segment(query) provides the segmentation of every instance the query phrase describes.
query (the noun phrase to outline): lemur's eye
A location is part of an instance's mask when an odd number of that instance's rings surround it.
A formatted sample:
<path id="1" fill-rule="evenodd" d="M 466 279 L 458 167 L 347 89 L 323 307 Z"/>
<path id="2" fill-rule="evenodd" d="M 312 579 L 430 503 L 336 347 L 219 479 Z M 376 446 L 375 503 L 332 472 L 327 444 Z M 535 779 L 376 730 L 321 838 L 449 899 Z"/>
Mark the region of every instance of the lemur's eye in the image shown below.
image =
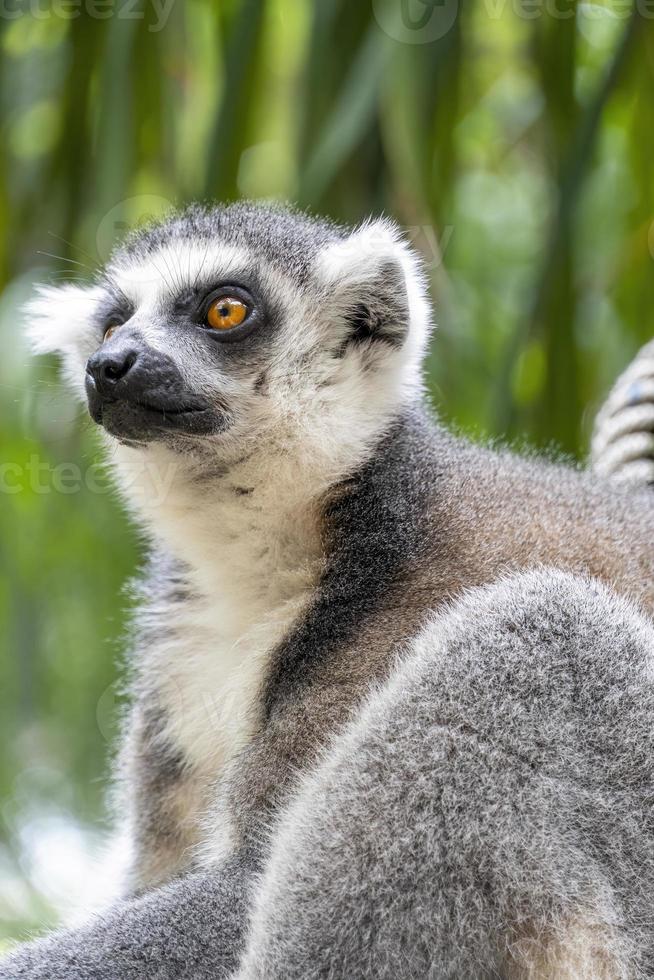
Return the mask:
<path id="1" fill-rule="evenodd" d="M 103 342 L 106 342 L 114 333 L 118 328 L 120 324 L 111 324 L 105 331 L 103 338 Z"/>
<path id="2" fill-rule="evenodd" d="M 249 311 L 247 305 L 241 300 L 234 296 L 223 296 L 214 300 L 208 308 L 206 316 L 207 324 L 215 330 L 228 330 L 241 324 L 246 318 Z"/>

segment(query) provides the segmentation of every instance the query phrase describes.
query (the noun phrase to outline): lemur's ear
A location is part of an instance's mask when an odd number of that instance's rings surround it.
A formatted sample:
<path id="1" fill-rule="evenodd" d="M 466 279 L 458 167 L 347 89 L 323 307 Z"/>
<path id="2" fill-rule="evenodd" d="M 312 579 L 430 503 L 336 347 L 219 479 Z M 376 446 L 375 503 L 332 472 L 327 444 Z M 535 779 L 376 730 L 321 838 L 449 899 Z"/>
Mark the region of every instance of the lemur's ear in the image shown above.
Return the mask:
<path id="1" fill-rule="evenodd" d="M 384 219 L 370 220 L 356 229 L 346 238 L 326 248 L 320 257 L 319 272 L 322 282 L 330 289 L 330 302 L 344 324 L 345 332 L 343 340 L 346 346 L 378 341 L 399 348 L 407 344 L 422 351 L 430 332 L 430 313 L 422 270 L 418 259 L 393 223 Z"/>
<path id="2" fill-rule="evenodd" d="M 84 375 L 86 361 L 98 344 L 97 327 L 94 321 L 94 314 L 103 291 L 97 286 L 81 287 L 70 283 L 57 287 L 42 285 L 37 287 L 35 296 L 25 304 L 23 311 L 25 333 L 35 353 L 57 353 L 61 355 L 64 371 L 69 381 L 78 394 L 84 396 Z"/>

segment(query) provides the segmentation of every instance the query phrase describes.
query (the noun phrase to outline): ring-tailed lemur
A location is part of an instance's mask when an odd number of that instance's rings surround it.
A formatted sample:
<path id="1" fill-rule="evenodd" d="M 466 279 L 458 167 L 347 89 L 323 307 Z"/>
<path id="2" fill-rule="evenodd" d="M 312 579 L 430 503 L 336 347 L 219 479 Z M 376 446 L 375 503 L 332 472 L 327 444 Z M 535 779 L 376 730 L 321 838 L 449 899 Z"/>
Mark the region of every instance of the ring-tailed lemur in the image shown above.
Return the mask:
<path id="1" fill-rule="evenodd" d="M 593 584 L 572 587 L 568 611 L 580 634 L 567 639 L 547 618 L 547 585 L 541 584 L 540 616 L 520 618 L 520 602 L 494 583 L 513 572 L 521 590 L 530 588 L 530 571 L 546 564 L 573 575 L 591 575 L 652 612 L 654 560 L 648 538 L 654 524 L 654 504 L 648 492 L 626 492 L 570 468 L 476 447 L 445 432 L 424 410 L 420 369 L 431 320 L 418 262 L 388 221 L 370 221 L 353 231 L 272 206 L 238 205 L 208 210 L 194 208 L 130 239 L 89 288 L 43 289 L 29 309 L 29 329 L 38 350 L 61 352 L 66 373 L 107 435 L 120 487 L 154 542 L 133 662 L 134 707 L 125 731 L 121 781 L 133 856 L 125 900 L 91 925 L 24 948 L 0 966 L 0 977 L 148 979 L 225 977 L 236 965 L 253 888 L 268 852 L 270 831 L 301 778 L 408 650 L 429 651 L 433 616 L 454 616 L 461 632 L 456 649 L 475 651 L 481 665 L 500 642 L 495 627 L 521 651 L 538 642 L 559 658 L 584 648 L 584 615 L 597 613 Z M 537 951 L 543 962 L 561 955 L 559 940 L 591 930 L 599 956 L 612 961 L 616 945 L 605 920 L 592 918 L 594 895 L 571 888 L 571 902 L 551 906 L 550 931 Z M 495 963 L 498 950 L 484 949 L 486 920 L 454 902 L 449 921 L 456 943 L 464 920 L 472 931 L 466 955 Z M 533 907 L 504 905 L 506 936 L 527 947 L 544 921 L 535 895 Z M 475 724 L 445 710 L 460 703 L 447 689 L 431 738 L 452 724 L 476 739 Z M 443 791 L 438 806 L 454 805 L 463 836 L 480 832 L 480 823 L 465 824 L 466 806 Z M 369 957 L 363 976 L 413 977 L 416 973 L 390 973 Z M 499 607 L 487 636 L 476 612 L 493 616 L 484 597 L 496 595 Z M 483 716 L 501 732 L 502 699 Z M 470 870 L 451 839 L 451 867 Z M 515 959 L 517 975 L 529 976 L 529 956 Z M 383 833 L 383 814 L 374 811 L 366 819 Z M 363 916 L 361 956 L 373 925 Z M 434 671 L 443 646 L 435 627 Z M 312 920 L 316 929 L 326 910 L 317 902 Z M 414 772 L 403 772 L 409 801 Z M 538 766 L 538 755 L 530 750 L 522 761 Z M 480 589 L 479 607 L 466 595 Z M 254 953 L 243 969 L 257 970 Z"/>

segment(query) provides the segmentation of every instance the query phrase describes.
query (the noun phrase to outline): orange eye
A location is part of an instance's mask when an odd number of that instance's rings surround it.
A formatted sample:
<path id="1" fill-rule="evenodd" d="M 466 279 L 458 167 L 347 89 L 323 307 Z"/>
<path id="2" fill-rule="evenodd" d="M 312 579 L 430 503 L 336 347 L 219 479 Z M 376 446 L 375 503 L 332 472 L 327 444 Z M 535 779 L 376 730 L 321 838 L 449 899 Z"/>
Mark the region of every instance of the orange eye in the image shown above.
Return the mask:
<path id="1" fill-rule="evenodd" d="M 206 319 L 209 326 L 218 330 L 228 330 L 241 324 L 246 318 L 248 314 L 248 307 L 238 298 L 231 296 L 224 296 L 213 301 L 208 309 Z"/>
<path id="2" fill-rule="evenodd" d="M 104 334 L 103 338 L 103 342 L 107 341 L 114 333 L 118 328 L 119 324 L 113 324 L 108 327 Z"/>

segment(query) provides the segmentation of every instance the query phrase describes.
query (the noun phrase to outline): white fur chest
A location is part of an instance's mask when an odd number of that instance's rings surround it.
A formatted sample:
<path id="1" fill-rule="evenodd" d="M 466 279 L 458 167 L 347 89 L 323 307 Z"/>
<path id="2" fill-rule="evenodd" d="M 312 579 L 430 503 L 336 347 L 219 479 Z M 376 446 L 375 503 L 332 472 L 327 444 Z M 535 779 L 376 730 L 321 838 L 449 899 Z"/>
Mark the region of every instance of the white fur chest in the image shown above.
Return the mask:
<path id="1" fill-rule="evenodd" d="M 306 607 L 311 595 L 311 578 L 308 574 L 304 586 L 292 597 L 264 608 L 244 603 L 236 609 L 227 597 L 199 597 L 188 601 L 178 610 L 173 610 L 175 621 L 171 635 L 154 652 L 160 673 L 158 696 L 167 719 L 167 734 L 197 772 L 212 780 L 218 777 L 226 765 L 248 741 L 258 721 L 258 697 L 271 653 Z"/>
<path id="2" fill-rule="evenodd" d="M 153 610 L 161 626 L 159 639 L 147 653 L 147 672 L 166 721 L 166 734 L 202 779 L 213 782 L 248 741 L 258 721 L 258 697 L 272 651 L 308 606 L 322 567 L 321 543 L 314 510 L 302 497 L 307 485 L 299 480 L 293 493 L 281 494 L 285 506 L 279 507 L 279 498 L 259 482 L 250 494 L 236 494 L 232 488 L 216 494 L 211 506 L 198 507 L 197 497 L 173 489 L 166 501 L 166 525 L 175 529 L 175 535 L 168 535 L 168 545 L 188 563 L 188 586 L 192 595 Z"/>

